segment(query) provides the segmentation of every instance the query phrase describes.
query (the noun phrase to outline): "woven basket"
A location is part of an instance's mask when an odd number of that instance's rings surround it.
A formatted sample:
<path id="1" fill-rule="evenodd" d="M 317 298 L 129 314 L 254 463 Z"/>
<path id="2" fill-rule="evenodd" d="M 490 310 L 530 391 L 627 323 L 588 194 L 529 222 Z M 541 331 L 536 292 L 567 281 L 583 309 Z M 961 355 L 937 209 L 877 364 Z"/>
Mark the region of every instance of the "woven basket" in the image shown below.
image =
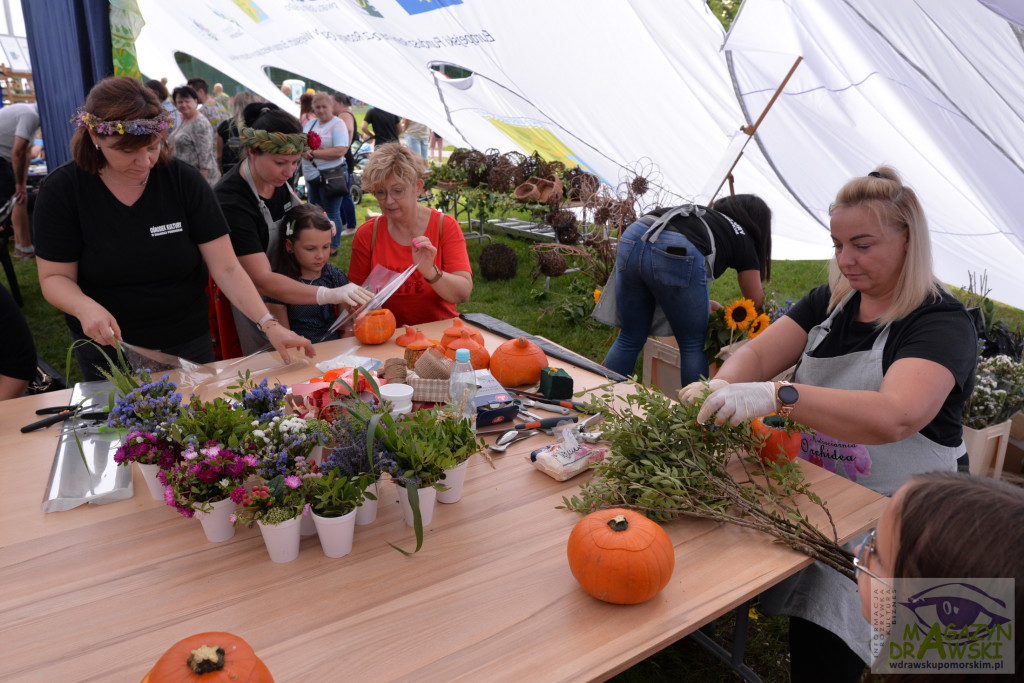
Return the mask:
<path id="1" fill-rule="evenodd" d="M 410 373 L 407 379 L 407 383 L 413 387 L 413 401 L 417 401 L 437 403 L 446 403 L 449 399 L 449 381 L 442 379 L 427 379 L 419 377 L 414 373 Z"/>

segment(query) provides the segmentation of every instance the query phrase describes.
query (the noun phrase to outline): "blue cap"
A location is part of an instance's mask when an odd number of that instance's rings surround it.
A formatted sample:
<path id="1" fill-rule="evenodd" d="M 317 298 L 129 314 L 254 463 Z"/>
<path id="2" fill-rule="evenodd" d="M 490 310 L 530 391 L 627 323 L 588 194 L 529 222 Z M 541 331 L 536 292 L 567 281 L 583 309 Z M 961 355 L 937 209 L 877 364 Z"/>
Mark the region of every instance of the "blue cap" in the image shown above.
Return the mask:
<path id="1" fill-rule="evenodd" d="M 465 348 L 461 348 L 456 350 L 456 354 L 455 358 L 456 362 L 463 361 L 471 361 L 471 354 L 469 349 Z"/>

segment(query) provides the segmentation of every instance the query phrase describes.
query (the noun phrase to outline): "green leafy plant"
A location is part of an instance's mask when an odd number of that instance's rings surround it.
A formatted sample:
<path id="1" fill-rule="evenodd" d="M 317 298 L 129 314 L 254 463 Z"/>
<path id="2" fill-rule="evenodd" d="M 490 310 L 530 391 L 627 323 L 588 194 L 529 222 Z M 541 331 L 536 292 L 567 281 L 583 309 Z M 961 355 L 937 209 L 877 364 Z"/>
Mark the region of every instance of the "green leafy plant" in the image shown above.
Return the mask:
<path id="1" fill-rule="evenodd" d="M 825 503 L 810 489 L 797 463 L 787 462 L 762 465 L 755 457 L 743 453 L 755 453 L 760 445 L 749 424 L 708 426 L 697 423 L 698 404 L 677 403 L 649 387 L 637 385 L 634 393 L 617 400 L 609 389 L 602 400 L 605 417 L 602 427 L 605 438 L 611 441 L 611 455 L 593 466 L 594 477 L 581 485 L 579 494 L 562 500 L 565 508 L 583 513 L 610 507 L 633 508 L 659 523 L 687 515 L 762 531 L 847 575 L 853 577 L 852 556 L 838 544 L 834 525 Z M 793 502 L 804 498 L 824 511 L 831 527 L 829 534 L 821 531 Z M 729 462 L 736 457 L 740 473 L 734 475 Z"/>
<path id="2" fill-rule="evenodd" d="M 307 492 L 309 504 L 313 512 L 322 517 L 339 517 L 349 513 L 359 505 L 363 498 L 366 486 L 357 481 L 341 475 L 339 468 L 335 468 L 326 474 L 312 475 L 305 479 L 304 483 Z"/>

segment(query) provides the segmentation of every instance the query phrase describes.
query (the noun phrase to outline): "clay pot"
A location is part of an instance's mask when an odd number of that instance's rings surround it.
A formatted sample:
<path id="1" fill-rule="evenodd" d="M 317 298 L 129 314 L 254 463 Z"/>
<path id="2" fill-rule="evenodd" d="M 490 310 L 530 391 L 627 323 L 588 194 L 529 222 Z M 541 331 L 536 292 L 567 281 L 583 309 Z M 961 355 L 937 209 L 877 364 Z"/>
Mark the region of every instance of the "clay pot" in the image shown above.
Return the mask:
<path id="1" fill-rule="evenodd" d="M 413 369 L 420 356 L 428 349 L 435 346 L 435 342 L 428 339 L 423 332 L 417 331 L 414 340 L 407 344 L 404 356 L 406 363 L 407 369 Z"/>
<path id="2" fill-rule="evenodd" d="M 538 345 L 522 337 L 504 342 L 496 349 L 491 359 L 490 372 L 499 383 L 506 387 L 516 387 L 539 382 L 542 369 L 548 365 L 546 354 Z"/>
<path id="3" fill-rule="evenodd" d="M 469 330 L 473 340 L 483 348 L 485 345 L 484 339 L 480 331 L 469 329 L 461 319 L 455 318 L 453 322 L 452 326 L 445 330 L 440 340 L 440 346 L 446 349 L 449 347 L 450 343 L 461 339 L 463 330 Z"/>
<path id="4" fill-rule="evenodd" d="M 471 360 L 471 364 L 475 370 L 488 368 L 490 361 L 490 354 L 482 344 L 476 342 L 470 333 L 469 329 L 463 328 L 458 339 L 450 342 L 448 346 L 444 350 L 444 354 L 454 361 L 457 349 L 465 348 L 470 351 Z"/>

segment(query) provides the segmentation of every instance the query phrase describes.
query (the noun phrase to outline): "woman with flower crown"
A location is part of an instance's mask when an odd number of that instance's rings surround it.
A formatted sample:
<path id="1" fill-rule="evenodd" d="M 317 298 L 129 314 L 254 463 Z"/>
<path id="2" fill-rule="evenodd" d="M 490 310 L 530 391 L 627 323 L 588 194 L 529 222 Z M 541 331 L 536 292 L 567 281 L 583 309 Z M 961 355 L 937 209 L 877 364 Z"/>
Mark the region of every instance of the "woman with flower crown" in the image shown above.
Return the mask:
<path id="1" fill-rule="evenodd" d="M 41 186 L 34 212 L 40 283 L 45 299 L 64 312 L 73 341 L 89 339 L 104 347 L 120 340 L 202 363 L 214 360 L 207 311 L 207 271 L 250 320 L 259 322 L 272 345 L 288 361 L 287 347 L 301 348 L 313 356 L 312 343 L 276 323 L 231 248 L 227 226 L 210 187 L 195 168 L 171 158 L 164 139 L 171 118 L 151 92 L 135 79 L 115 76 L 95 84 L 74 121 L 78 126 L 71 143 L 73 160 L 51 172 Z M 76 343 L 75 353 L 85 380 L 101 380 L 106 361 L 96 346 Z"/>
<path id="2" fill-rule="evenodd" d="M 278 248 L 282 235 L 281 223 L 287 210 L 302 203 L 289 184 L 303 155 L 311 151 L 317 159 L 327 158 L 316 153 L 321 141 L 317 132 L 304 133 L 298 119 L 270 103 L 254 103 L 245 108 L 243 115 L 246 125 L 239 130 L 242 152 L 240 163 L 223 176 L 214 190 L 231 229 L 230 238 L 239 261 L 252 279 L 261 294 L 287 305 L 340 304 L 352 308 L 372 299 L 370 292 L 352 283 L 336 287 L 307 284 L 275 271 Z M 252 325 L 235 310 L 235 323 L 243 352 L 249 354 L 262 344 Z"/>

